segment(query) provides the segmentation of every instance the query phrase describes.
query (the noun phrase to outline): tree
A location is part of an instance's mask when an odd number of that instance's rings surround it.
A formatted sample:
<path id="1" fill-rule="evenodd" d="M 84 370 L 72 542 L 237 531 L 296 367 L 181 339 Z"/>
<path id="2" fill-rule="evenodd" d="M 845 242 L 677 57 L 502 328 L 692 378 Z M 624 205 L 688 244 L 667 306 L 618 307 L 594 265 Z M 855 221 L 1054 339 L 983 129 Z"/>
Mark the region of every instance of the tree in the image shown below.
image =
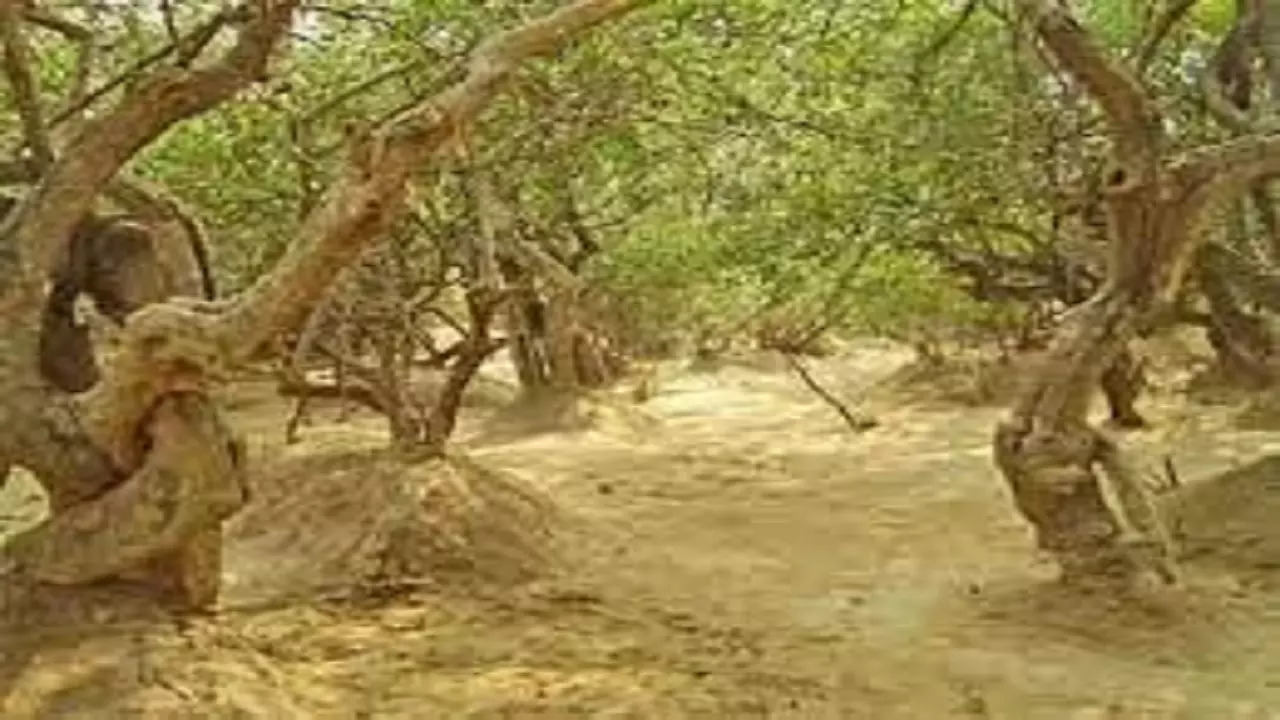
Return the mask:
<path id="1" fill-rule="evenodd" d="M 1172 581 L 1175 570 L 1165 532 L 1149 497 L 1115 441 L 1089 425 L 1087 417 L 1091 397 L 1108 368 L 1125 353 L 1130 341 L 1170 312 L 1199 243 L 1198 225 L 1213 205 L 1230 200 L 1280 168 L 1280 138 L 1273 134 L 1248 135 L 1219 144 L 1203 144 L 1181 152 L 1171 151 L 1171 130 L 1149 89 L 1140 81 L 1141 63 L 1127 66 L 1115 57 L 1061 5 L 1045 0 L 1020 0 L 1017 5 L 1053 58 L 1100 109 L 1108 129 L 1110 166 L 1103 177 L 1102 197 L 1107 211 L 1110 248 L 1105 280 L 1092 297 L 1072 310 L 1058 329 L 1040 371 L 995 433 L 995 458 L 1014 495 L 1017 507 L 1034 527 L 1040 547 L 1053 553 L 1068 579 L 1156 574 Z M 1113 484 L 1122 507 L 1120 515 L 1110 509 L 1101 490 L 1104 477 Z M 1137 530 L 1137 541 L 1124 538 L 1125 525 Z M 1158 44 L 1162 38 L 1158 31 L 1147 42 Z"/>
<path id="2" fill-rule="evenodd" d="M 226 102 L 269 74 L 269 61 L 282 44 L 300 4 L 293 0 L 253 0 L 217 14 L 172 40 L 162 61 L 130 81 L 112 106 L 90 117 L 63 143 L 51 135 L 32 103 L 19 102 L 34 182 L 0 229 L 5 242 L 0 249 L 0 416 L 14 430 L 0 438 L 0 459 L 29 469 L 52 496 L 53 517 L 4 545 L 2 571 L 6 590 L 38 588 L 41 583 L 73 585 L 144 571 L 155 584 L 177 589 L 188 604 L 206 604 L 217 591 L 218 525 L 244 502 L 242 457 L 207 394 L 209 388 L 283 334 L 297 332 L 343 270 L 402 217 L 409 180 L 437 152 L 466 138 L 469 126 L 525 60 L 554 52 L 571 38 L 640 4 L 631 0 L 580 0 L 478 44 L 449 87 L 372 126 L 352 129 L 343 163 L 275 267 L 247 289 L 221 302 L 178 300 L 147 306 L 127 318 L 119 350 L 104 368 L 102 380 L 83 395 L 71 396 L 52 387 L 39 371 L 40 318 L 47 299 L 43 281 L 62 258 L 75 226 L 131 160 L 174 125 Z M 43 10 L 6 2 L 2 16 L 8 69 L 15 96 L 31 96 L 37 80 L 23 56 L 23 28 Z M 206 52 L 218 46 L 226 47 L 216 59 L 204 60 Z"/>

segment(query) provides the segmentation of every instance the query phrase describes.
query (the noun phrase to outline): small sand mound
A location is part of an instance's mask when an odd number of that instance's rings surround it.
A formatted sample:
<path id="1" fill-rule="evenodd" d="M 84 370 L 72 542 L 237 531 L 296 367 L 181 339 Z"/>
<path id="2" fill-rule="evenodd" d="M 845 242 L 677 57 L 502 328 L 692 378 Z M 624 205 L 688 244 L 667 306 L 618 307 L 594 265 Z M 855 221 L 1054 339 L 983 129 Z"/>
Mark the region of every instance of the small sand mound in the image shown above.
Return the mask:
<path id="1" fill-rule="evenodd" d="M 335 454 L 283 462 L 264 470 L 253 502 L 228 525 L 226 566 L 236 569 L 227 579 L 227 597 L 261 599 L 389 586 L 473 583 L 518 583 L 532 579 L 550 568 L 550 532 L 555 513 L 549 500 L 515 478 L 486 470 L 464 459 L 452 458 L 409 464 L 376 452 Z"/>
<path id="2" fill-rule="evenodd" d="M 1189 562 L 1203 562 L 1245 572 L 1272 571 L 1280 567 L 1280 476 L 1280 456 L 1269 456 L 1211 479 L 1190 486 L 1172 498 L 1169 511 L 1175 531 L 1182 538 L 1183 554 Z"/>

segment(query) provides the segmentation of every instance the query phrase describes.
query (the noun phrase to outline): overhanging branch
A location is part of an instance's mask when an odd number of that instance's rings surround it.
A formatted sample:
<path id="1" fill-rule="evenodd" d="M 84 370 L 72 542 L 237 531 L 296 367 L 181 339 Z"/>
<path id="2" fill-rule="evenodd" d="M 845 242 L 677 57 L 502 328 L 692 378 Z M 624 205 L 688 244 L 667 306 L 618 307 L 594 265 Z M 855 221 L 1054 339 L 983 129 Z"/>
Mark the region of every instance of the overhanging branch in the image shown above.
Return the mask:
<path id="1" fill-rule="evenodd" d="M 1158 17 L 1151 30 L 1140 45 L 1134 60 L 1137 71 L 1140 76 L 1147 70 L 1157 55 L 1160 47 L 1179 22 L 1192 8 L 1198 0 L 1169 0 L 1164 12 Z"/>
<path id="2" fill-rule="evenodd" d="M 69 107 L 81 102 L 86 94 L 90 74 L 96 55 L 96 49 L 93 32 L 86 26 L 69 20 L 40 7 L 28 7 L 24 14 L 28 22 L 60 34 L 68 41 L 78 46 L 78 54 L 71 88 L 64 103 Z"/>

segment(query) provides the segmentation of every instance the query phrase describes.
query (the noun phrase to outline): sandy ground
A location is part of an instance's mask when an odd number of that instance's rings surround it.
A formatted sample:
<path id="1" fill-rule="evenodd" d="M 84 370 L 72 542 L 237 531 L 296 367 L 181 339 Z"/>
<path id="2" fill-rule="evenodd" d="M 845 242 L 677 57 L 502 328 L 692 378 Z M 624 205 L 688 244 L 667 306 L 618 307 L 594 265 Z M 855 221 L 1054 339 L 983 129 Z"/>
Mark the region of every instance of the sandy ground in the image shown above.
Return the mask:
<path id="1" fill-rule="evenodd" d="M 478 465 L 518 477 L 552 501 L 554 562 L 534 581 L 442 582 L 389 603 L 272 600 L 304 569 L 344 550 L 321 541 L 325 517 L 251 508 L 234 525 L 227 549 L 227 608 L 215 617 L 135 625 L 76 635 L 29 660 L 13 681 L 4 717 L 393 718 L 1158 718 L 1219 719 L 1280 717 L 1280 604 L 1267 551 L 1271 497 L 1255 494 L 1280 482 L 1243 481 L 1237 494 L 1200 498 L 1181 529 L 1193 536 L 1185 591 L 1140 603 L 1068 595 L 1050 579 L 989 460 L 989 439 L 999 409 L 903 401 L 902 393 L 874 392 L 867 405 L 882 425 L 859 436 L 782 370 L 730 366 L 708 373 L 665 368 L 656 397 L 639 407 L 620 401 L 601 404 L 592 430 L 519 436 L 500 433 L 482 410 L 469 411 L 461 449 Z M 387 482 L 387 469 L 365 451 L 381 443 L 380 425 L 366 417 L 338 424 L 325 408 L 297 446 L 279 444 L 287 408 L 262 388 L 238 388 L 233 417 L 249 438 L 259 473 L 320 494 Z M 1183 481 L 1196 484 L 1280 448 L 1280 431 L 1239 428 L 1233 404 L 1195 407 L 1167 394 L 1153 403 L 1158 429 L 1131 439 L 1147 454 L 1171 447 Z M 872 347 L 814 364 L 815 373 L 850 398 L 893 372 L 906 358 L 890 349 Z M 38 499 L 23 482 L 14 482 L 0 501 L 0 523 L 15 528 L 37 513 Z M 1240 519 L 1228 528 L 1220 522 L 1228 511 Z"/>

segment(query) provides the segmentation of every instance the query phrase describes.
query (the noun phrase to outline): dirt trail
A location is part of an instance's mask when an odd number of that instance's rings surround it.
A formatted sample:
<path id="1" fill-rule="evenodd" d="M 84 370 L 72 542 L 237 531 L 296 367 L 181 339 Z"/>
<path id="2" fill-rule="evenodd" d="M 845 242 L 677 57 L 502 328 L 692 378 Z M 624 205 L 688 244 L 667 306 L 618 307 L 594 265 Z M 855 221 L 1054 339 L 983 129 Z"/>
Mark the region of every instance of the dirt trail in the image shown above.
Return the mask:
<path id="1" fill-rule="evenodd" d="M 785 373 L 730 367 L 712 373 L 674 372 L 650 403 L 602 417 L 594 430 L 497 440 L 476 421 L 467 423 L 466 451 L 477 463 L 514 474 L 545 490 L 562 512 L 557 531 L 563 569 L 556 576 L 517 590 L 445 587 L 387 607 L 320 603 L 230 611 L 220 618 L 131 634 L 132 644 L 103 638 L 98 652 L 75 650 L 83 682 L 67 678 L 65 657 L 45 662 L 61 675 L 25 680 L 27 702 L 5 717 L 105 717 L 81 709 L 119 700 L 121 682 L 135 689 L 130 706 L 161 716 L 296 718 L 945 718 L 1280 718 L 1280 604 L 1267 585 L 1218 563 L 1194 566 L 1185 593 L 1140 605 L 1070 597 L 1045 580 L 1053 574 L 1031 554 L 1028 530 L 1016 517 L 988 456 L 995 409 L 901 407 L 885 396 L 871 405 L 881 427 L 852 436 L 834 414 Z M 1223 407 L 1202 410 L 1175 447 L 1183 480 L 1193 482 L 1276 449 L 1280 432 L 1236 430 Z M 286 407 L 259 399 L 235 411 L 260 453 L 288 463 L 343 444 L 366 447 L 380 442 L 379 425 L 369 421 L 311 428 L 304 444 L 285 449 L 276 444 Z M 872 348 L 814 366 L 819 376 L 873 383 L 905 359 L 898 353 Z M 228 573 L 268 577 L 273 557 L 248 542 L 228 548 Z M 1165 420 L 1187 412 L 1171 399 L 1153 412 Z M 250 602 L 252 592 L 232 582 L 231 604 Z M 1171 441 L 1154 433 L 1137 444 Z M 848 396 L 857 389 L 850 383 L 835 383 Z"/>
<path id="2" fill-rule="evenodd" d="M 860 436 L 850 436 L 833 415 L 786 376 L 727 370 L 718 374 L 680 377 L 645 409 L 663 418 L 663 430 L 639 445 L 552 437 L 476 452 L 489 463 L 542 478 L 560 499 L 604 527 L 579 547 L 579 566 L 612 596 L 666 608 L 686 608 L 697 617 L 758 633 L 759 668 L 771 668 L 808 688 L 810 708 L 795 717 L 1270 717 L 1264 709 L 1280 707 L 1280 643 L 1258 639 L 1275 631 L 1262 607 L 1232 597 L 1233 584 L 1197 572 L 1189 597 L 1168 608 L 1109 609 L 1063 597 L 1044 580 L 1053 573 L 1030 554 L 1028 530 L 1012 513 L 1009 500 L 990 463 L 989 439 L 998 411 L 875 407 L 881 428 Z M 1191 482 L 1243 461 L 1277 439 L 1274 435 L 1237 431 L 1212 414 L 1201 424 L 1206 435 L 1182 441 L 1176 453 L 1184 480 Z M 884 357 L 874 354 L 840 363 L 837 376 L 866 378 L 885 371 Z"/>

